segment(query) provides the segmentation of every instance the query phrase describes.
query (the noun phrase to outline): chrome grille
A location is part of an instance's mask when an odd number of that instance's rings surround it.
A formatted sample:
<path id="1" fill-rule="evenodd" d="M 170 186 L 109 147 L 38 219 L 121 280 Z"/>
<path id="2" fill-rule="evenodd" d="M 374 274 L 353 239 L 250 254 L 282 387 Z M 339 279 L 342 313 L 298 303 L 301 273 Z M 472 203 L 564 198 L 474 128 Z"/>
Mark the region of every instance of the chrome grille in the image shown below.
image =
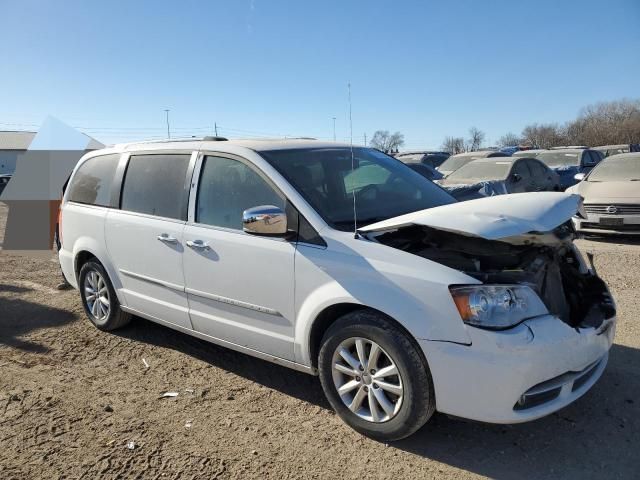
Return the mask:
<path id="1" fill-rule="evenodd" d="M 602 215 L 640 215 L 640 203 L 636 204 L 585 204 L 584 207 L 587 213 L 590 213 Z"/>

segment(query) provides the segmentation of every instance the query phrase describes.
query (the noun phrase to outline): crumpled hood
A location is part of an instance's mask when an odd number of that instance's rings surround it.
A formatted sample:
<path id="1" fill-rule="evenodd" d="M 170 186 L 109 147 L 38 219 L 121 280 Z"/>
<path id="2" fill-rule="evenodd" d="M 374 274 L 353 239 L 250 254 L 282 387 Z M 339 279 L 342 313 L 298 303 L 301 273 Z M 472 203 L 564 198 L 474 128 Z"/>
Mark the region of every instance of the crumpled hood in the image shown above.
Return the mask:
<path id="1" fill-rule="evenodd" d="M 359 232 L 379 232 L 411 225 L 421 225 L 445 231 L 492 240 L 496 240 L 523 235 L 532 232 L 549 232 L 570 219 L 578 210 L 581 199 L 579 195 L 575 195 L 562 192 L 535 192 L 493 196 L 469 201 L 450 204 L 414 212 L 375 223 L 359 229 Z"/>

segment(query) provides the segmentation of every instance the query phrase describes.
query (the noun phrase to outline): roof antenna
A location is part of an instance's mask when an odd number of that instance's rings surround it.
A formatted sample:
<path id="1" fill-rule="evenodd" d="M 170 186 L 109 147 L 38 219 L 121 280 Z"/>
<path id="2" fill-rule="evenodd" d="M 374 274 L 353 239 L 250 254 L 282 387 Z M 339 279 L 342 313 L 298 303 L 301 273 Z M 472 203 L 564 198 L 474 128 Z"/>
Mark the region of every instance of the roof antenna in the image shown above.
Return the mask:
<path id="1" fill-rule="evenodd" d="M 348 85 L 349 117 L 350 133 L 350 146 L 351 160 L 352 174 L 355 170 L 355 164 L 353 146 L 353 138 L 352 115 L 351 86 L 350 81 Z M 357 230 L 357 221 L 356 198 L 356 193 L 355 188 L 352 189 L 353 201 L 354 230 L 354 238 L 358 240 L 359 236 Z"/>

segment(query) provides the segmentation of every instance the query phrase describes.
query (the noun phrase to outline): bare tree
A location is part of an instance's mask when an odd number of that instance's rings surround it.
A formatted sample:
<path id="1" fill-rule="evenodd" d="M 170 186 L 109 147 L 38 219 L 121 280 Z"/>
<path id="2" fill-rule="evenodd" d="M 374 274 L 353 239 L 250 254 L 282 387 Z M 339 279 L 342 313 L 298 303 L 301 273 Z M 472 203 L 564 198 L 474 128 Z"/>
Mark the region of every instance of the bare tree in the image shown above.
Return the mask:
<path id="1" fill-rule="evenodd" d="M 480 149 L 485 138 L 485 133 L 475 127 L 471 127 L 469 130 L 469 137 L 466 143 L 466 147 L 467 151 L 476 151 Z"/>
<path id="2" fill-rule="evenodd" d="M 392 134 L 387 130 L 377 130 L 374 134 L 370 141 L 370 146 L 378 149 L 386 153 L 398 152 L 399 147 L 404 146 L 404 135 L 399 132 L 396 132 Z"/>
<path id="3" fill-rule="evenodd" d="M 501 147 L 516 146 L 523 142 L 520 136 L 512 132 L 508 132 L 502 136 L 498 140 L 498 145 Z"/>
<path id="4" fill-rule="evenodd" d="M 577 119 L 567 124 L 567 133 L 570 143 L 593 146 L 611 144 L 635 143 L 640 142 L 640 100 L 619 100 L 621 101 L 603 102 L 585 107 L 580 113 Z"/>
<path id="5" fill-rule="evenodd" d="M 525 127 L 522 132 L 522 138 L 525 142 L 530 144 L 533 148 L 549 148 L 562 145 L 568 143 L 566 132 L 556 124 L 532 124 Z"/>
<path id="6" fill-rule="evenodd" d="M 460 137 L 453 137 L 449 136 L 444 139 L 441 147 L 443 150 L 448 152 L 454 155 L 460 153 L 464 151 L 464 139 Z"/>

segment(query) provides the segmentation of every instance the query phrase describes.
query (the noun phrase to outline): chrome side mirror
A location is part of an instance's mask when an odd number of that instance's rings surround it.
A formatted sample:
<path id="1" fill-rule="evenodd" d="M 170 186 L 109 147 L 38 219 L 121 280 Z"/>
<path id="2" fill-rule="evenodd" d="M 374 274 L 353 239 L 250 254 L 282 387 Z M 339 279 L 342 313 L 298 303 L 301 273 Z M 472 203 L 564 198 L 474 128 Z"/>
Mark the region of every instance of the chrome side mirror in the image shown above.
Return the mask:
<path id="1" fill-rule="evenodd" d="M 574 175 L 574 179 L 578 181 L 581 181 L 585 178 L 585 174 L 583 173 L 578 173 Z"/>
<path id="2" fill-rule="evenodd" d="M 278 207 L 271 205 L 264 205 L 251 208 L 244 211 L 242 220 L 244 232 L 251 234 L 269 236 L 284 236 L 288 233 L 287 224 L 287 218 L 285 212 Z"/>

